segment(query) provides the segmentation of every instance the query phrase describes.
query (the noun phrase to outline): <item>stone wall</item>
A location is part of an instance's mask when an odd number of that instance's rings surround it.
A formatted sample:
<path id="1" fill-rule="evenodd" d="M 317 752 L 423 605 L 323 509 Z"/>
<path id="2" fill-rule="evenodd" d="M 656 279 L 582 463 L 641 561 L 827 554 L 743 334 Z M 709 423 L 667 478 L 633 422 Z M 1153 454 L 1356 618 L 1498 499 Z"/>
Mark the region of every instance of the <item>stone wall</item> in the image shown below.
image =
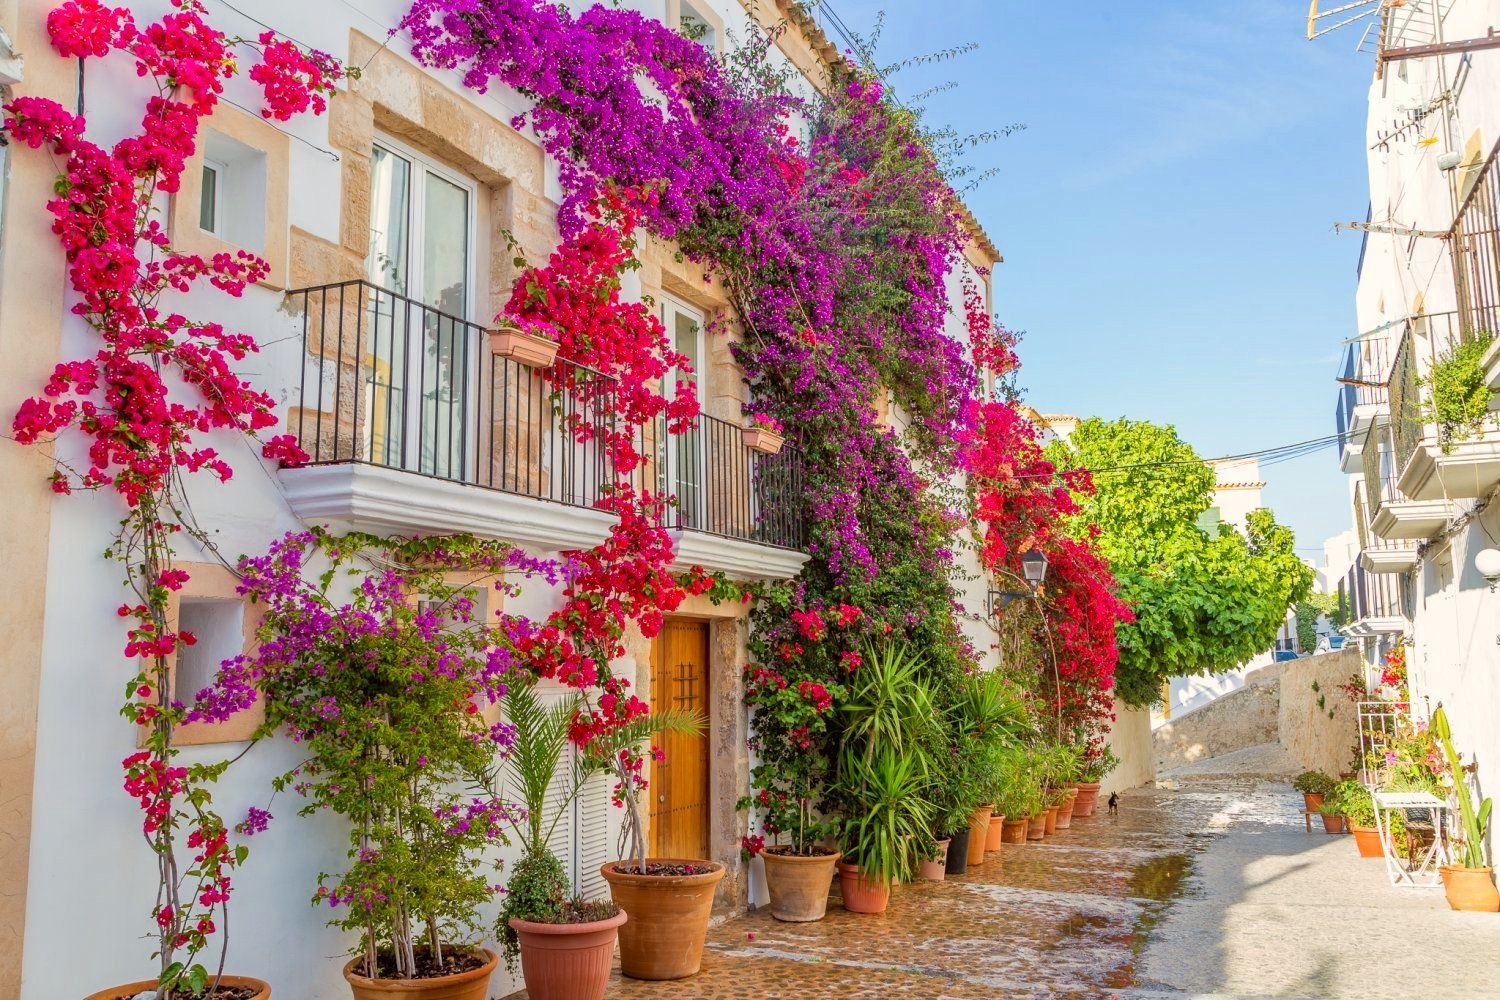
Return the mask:
<path id="1" fill-rule="evenodd" d="M 1290 661 L 1281 679 L 1278 720 L 1280 743 L 1303 768 L 1322 770 L 1334 776 L 1350 767 L 1353 746 L 1358 740 L 1357 708 L 1338 688 L 1362 667 L 1358 650 L 1352 647 L 1337 652 Z"/>
<path id="2" fill-rule="evenodd" d="M 1248 675 L 1245 686 L 1163 724 L 1153 734 L 1155 762 L 1158 769 L 1169 769 L 1237 750 L 1278 740 L 1278 721 L 1280 664 Z"/>

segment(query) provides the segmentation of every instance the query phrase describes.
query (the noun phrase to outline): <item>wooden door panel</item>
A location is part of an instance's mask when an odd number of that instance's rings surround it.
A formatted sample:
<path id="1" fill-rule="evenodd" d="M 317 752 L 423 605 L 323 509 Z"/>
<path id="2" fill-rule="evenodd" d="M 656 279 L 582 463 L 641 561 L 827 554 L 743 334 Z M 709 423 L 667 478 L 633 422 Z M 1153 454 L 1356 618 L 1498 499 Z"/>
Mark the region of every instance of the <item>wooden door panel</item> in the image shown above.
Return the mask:
<path id="1" fill-rule="evenodd" d="M 657 738 L 666 760 L 652 763 L 649 779 L 651 854 L 656 857 L 707 859 L 709 847 L 709 769 L 707 732 L 694 735 L 665 734 Z M 656 707 L 696 711 L 708 717 L 708 667 L 709 651 L 707 622 L 668 620 L 652 645 L 651 704 Z"/>

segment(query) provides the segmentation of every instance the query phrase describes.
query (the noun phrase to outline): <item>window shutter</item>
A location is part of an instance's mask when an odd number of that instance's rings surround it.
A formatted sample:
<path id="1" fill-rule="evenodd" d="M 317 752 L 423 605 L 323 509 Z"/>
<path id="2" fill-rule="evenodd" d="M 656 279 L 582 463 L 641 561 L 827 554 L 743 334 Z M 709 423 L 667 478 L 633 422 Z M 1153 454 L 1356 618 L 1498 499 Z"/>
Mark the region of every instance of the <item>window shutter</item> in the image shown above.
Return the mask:
<path id="1" fill-rule="evenodd" d="M 575 803 L 575 832 L 578 873 L 574 890 L 585 899 L 607 898 L 609 894 L 608 884 L 598 869 L 615 858 L 609 835 L 609 811 L 611 807 L 611 777 L 605 773 L 595 773 L 585 784 Z"/>

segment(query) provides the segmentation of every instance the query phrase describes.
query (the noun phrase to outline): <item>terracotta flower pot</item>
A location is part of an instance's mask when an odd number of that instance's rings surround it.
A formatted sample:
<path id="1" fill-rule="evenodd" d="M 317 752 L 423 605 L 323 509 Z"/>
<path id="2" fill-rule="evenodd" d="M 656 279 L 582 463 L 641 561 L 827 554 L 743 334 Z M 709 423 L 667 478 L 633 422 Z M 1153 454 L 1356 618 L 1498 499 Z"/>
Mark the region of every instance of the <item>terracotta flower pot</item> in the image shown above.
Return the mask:
<path id="1" fill-rule="evenodd" d="M 986 852 L 995 852 L 1000 850 L 1003 842 L 1003 827 L 1005 819 L 1004 814 L 992 813 L 989 819 L 989 824 L 986 832 L 985 845 Z"/>
<path id="2" fill-rule="evenodd" d="M 890 885 L 888 879 L 877 882 L 866 879 L 857 865 L 840 861 L 837 866 L 840 877 L 841 890 L 845 909 L 855 913 L 883 913 L 888 906 L 890 894 Z"/>
<path id="3" fill-rule="evenodd" d="M 355 1000 L 474 1000 L 486 1000 L 491 976 L 498 963 L 498 954 L 487 949 L 482 949 L 487 961 L 479 967 L 459 974 L 423 979 L 381 979 L 371 978 L 354 972 L 355 967 L 363 963 L 363 957 L 350 960 L 343 968 L 343 976 L 349 984 Z"/>
<path id="4" fill-rule="evenodd" d="M 970 838 L 969 828 L 965 827 L 950 834 L 950 842 L 946 852 L 945 875 L 962 875 L 966 873 L 968 866 L 968 845 Z"/>
<path id="5" fill-rule="evenodd" d="M 628 921 L 619 928 L 621 970 L 627 977 L 649 980 L 683 979 L 699 972 L 716 886 L 726 873 L 722 863 L 687 859 L 649 859 L 648 864 L 690 865 L 703 870 L 701 874 L 673 876 L 632 874 L 614 870 L 625 862 L 611 862 L 601 866 L 601 874 L 609 882 L 613 901 L 629 915 Z"/>
<path id="6" fill-rule="evenodd" d="M 1071 789 L 1066 799 L 1059 805 L 1056 820 L 1056 829 L 1066 829 L 1070 828 L 1076 800 L 1077 793 L 1076 789 Z"/>
<path id="7" fill-rule="evenodd" d="M 1023 816 L 1018 818 L 1006 818 L 1003 824 L 1002 839 L 1003 843 L 1013 845 L 1025 844 L 1027 839 L 1028 819 Z"/>
<path id="8" fill-rule="evenodd" d="M 972 813 L 970 819 L 970 832 L 967 861 L 970 867 L 983 864 L 991 810 L 986 807 Z"/>
<path id="9" fill-rule="evenodd" d="M 1027 835 L 1027 839 L 1033 841 L 1039 841 L 1043 839 L 1045 835 L 1045 814 L 1040 812 L 1028 818 Z"/>
<path id="10" fill-rule="evenodd" d="M 1381 858 L 1383 854 L 1379 832 L 1373 827 L 1362 827 L 1351 823 L 1349 828 L 1353 835 L 1360 858 Z"/>
<path id="11" fill-rule="evenodd" d="M 1056 825 L 1058 806 L 1052 806 L 1044 809 L 1044 830 L 1046 835 L 1053 835 L 1056 831 Z"/>
<path id="12" fill-rule="evenodd" d="M 1323 803 L 1325 798 L 1325 793 L 1317 792 L 1302 792 L 1305 809 L 1309 812 L 1316 812 Z"/>
<path id="13" fill-rule="evenodd" d="M 771 455 L 776 455 L 783 449 L 785 439 L 783 435 L 765 428 L 756 426 L 742 428 L 742 439 L 745 445 L 752 450 L 762 454 Z"/>
<path id="14" fill-rule="evenodd" d="M 1340 834 L 1344 832 L 1345 822 L 1344 817 L 1340 815 L 1320 814 L 1320 818 L 1322 822 L 1325 832 L 1329 834 Z"/>
<path id="15" fill-rule="evenodd" d="M 1101 782 L 1081 782 L 1077 784 L 1078 794 L 1075 803 L 1073 815 L 1077 817 L 1088 817 L 1094 815 L 1101 787 Z"/>
<path id="16" fill-rule="evenodd" d="M 941 838 L 936 841 L 936 855 L 935 859 L 920 861 L 918 868 L 918 876 L 923 879 L 933 881 L 943 881 L 946 873 L 948 851 L 951 842 L 950 838 Z"/>
<path id="17" fill-rule="evenodd" d="M 842 854 L 834 852 L 823 855 L 804 856 L 793 853 L 791 848 L 767 848 L 762 853 L 772 915 L 775 919 L 788 922 L 811 922 L 824 918 L 835 867 Z"/>
<path id="18" fill-rule="evenodd" d="M 546 337 L 512 328 L 500 328 L 489 332 L 490 350 L 495 356 L 506 357 L 530 368 L 545 368 L 555 361 L 559 345 Z"/>
<path id="19" fill-rule="evenodd" d="M 1481 868 L 1468 868 L 1456 866 L 1444 866 L 1446 878 L 1444 882 L 1445 894 L 1450 906 L 1453 910 L 1476 912 L 1500 912 L 1500 893 L 1493 882 L 1493 869 L 1488 866 Z"/>
<path id="20" fill-rule="evenodd" d="M 131 997 L 143 992 L 154 992 L 157 986 L 157 979 L 150 979 L 112 987 L 90 994 L 84 1000 L 117 1000 L 120 996 Z M 253 1000 L 268 1000 L 271 995 L 271 986 L 264 981 L 248 977 L 225 975 L 219 981 L 224 987 L 246 987 L 258 990 Z"/>
<path id="21" fill-rule="evenodd" d="M 540 923 L 511 918 L 508 924 L 517 932 L 524 980 L 529 1000 L 603 1000 L 607 989 L 618 927 L 627 921 L 627 914 L 622 911 L 605 920 L 568 924 Z"/>

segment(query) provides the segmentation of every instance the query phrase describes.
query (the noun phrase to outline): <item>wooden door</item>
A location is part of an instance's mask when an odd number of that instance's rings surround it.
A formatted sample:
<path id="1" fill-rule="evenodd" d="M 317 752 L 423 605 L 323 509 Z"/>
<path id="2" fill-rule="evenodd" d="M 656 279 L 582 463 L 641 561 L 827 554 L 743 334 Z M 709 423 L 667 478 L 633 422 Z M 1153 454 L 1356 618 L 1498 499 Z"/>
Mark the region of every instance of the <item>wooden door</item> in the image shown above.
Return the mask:
<path id="1" fill-rule="evenodd" d="M 696 735 L 664 734 L 657 738 L 666 760 L 652 763 L 647 793 L 650 798 L 650 855 L 661 858 L 704 859 L 709 858 L 709 777 L 708 738 L 706 730 Z M 694 710 L 708 718 L 708 623 L 668 619 L 652 646 L 651 704 L 655 707 Z"/>

